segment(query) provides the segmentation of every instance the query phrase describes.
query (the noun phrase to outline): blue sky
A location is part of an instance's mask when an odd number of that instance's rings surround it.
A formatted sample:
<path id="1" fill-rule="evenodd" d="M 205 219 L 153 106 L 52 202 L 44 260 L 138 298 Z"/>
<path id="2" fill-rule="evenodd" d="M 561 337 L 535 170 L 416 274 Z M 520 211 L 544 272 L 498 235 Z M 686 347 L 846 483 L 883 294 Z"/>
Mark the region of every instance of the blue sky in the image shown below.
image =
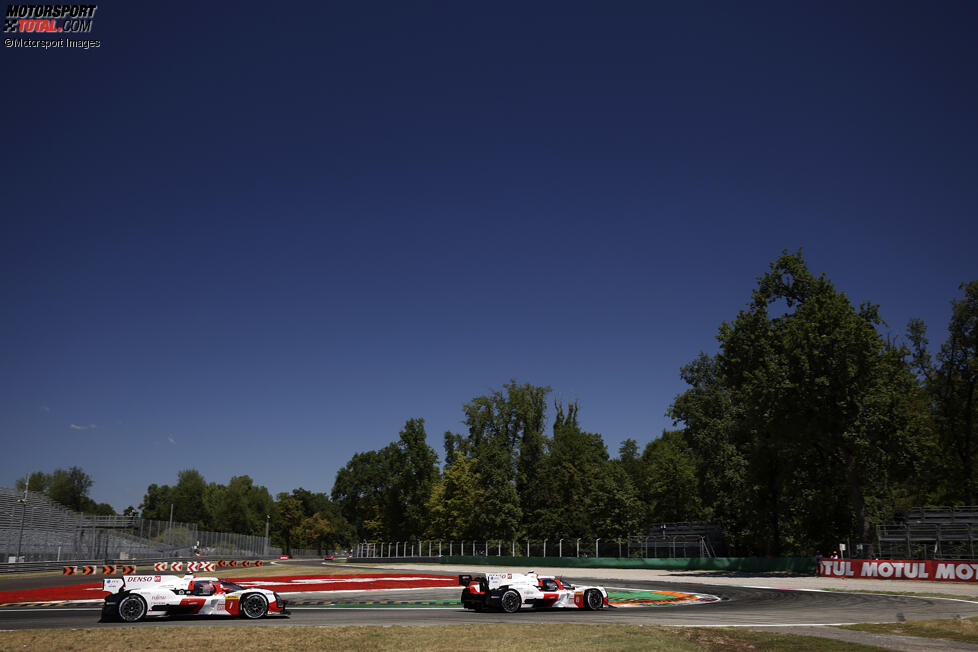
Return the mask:
<path id="1" fill-rule="evenodd" d="M 701 350 L 714 351 L 716 328 L 746 304 L 756 278 L 782 250 L 802 248 L 812 270 L 827 274 L 855 302 L 877 302 L 892 334 L 900 335 L 911 316 L 926 320 L 934 344 L 942 340 L 958 284 L 977 278 L 978 104 L 975 3 L 814 2 L 294 3 L 209 3 L 205 6 L 99 2 L 91 50 L 3 48 L 2 230 L 0 234 L 0 485 L 10 486 L 27 472 L 79 465 L 95 479 L 92 497 L 118 508 L 139 504 L 148 483 L 174 483 L 178 470 L 193 467 L 217 483 L 245 473 L 274 493 L 298 487 L 329 492 L 336 472 L 355 452 L 384 447 L 410 417 L 425 418 L 431 446 L 441 453 L 444 430 L 460 430 L 461 404 L 510 380 L 552 386 L 559 399 L 580 401 L 583 426 L 603 435 L 613 455 L 627 436 L 644 444 L 671 425 L 664 412 L 682 387 L 678 370 Z"/>

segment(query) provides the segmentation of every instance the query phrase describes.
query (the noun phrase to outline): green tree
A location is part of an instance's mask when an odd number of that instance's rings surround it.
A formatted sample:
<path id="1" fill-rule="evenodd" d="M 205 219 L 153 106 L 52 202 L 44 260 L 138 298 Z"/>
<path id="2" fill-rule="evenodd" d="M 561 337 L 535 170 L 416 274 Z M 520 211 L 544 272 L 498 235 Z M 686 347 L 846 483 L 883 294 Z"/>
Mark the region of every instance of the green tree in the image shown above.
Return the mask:
<path id="1" fill-rule="evenodd" d="M 687 443 L 683 430 L 665 430 L 660 438 L 653 440 L 647 444 L 642 456 L 646 474 L 643 482 L 644 494 L 649 506 L 649 522 L 682 522 L 699 520 L 703 517 L 699 489 L 697 458 Z"/>
<path id="2" fill-rule="evenodd" d="M 332 502 L 326 494 L 314 492 L 301 488 L 293 490 L 291 494 L 283 492 L 277 495 L 272 523 L 271 536 L 274 543 L 282 546 L 287 553 L 294 547 L 346 547 L 356 540 L 355 532 L 340 512 L 339 506 Z M 320 523 L 329 524 L 327 536 L 310 538 L 308 534 L 317 529 L 308 525 Z M 296 539 L 296 532 L 303 534 Z M 318 520 L 310 521 L 315 516 Z"/>
<path id="3" fill-rule="evenodd" d="M 207 484 L 203 476 L 195 469 L 179 470 L 177 483 L 169 492 L 169 498 L 174 506 L 173 518 L 175 522 L 195 524 L 202 528 L 207 526 L 208 516 L 204 503 L 204 494 Z"/>
<path id="4" fill-rule="evenodd" d="M 549 480 L 545 494 L 551 502 L 548 511 L 540 515 L 541 528 L 559 537 L 594 537 L 611 534 L 600 530 L 602 525 L 594 521 L 594 517 L 603 509 L 607 508 L 606 497 L 599 494 L 609 487 L 604 480 L 607 473 L 618 475 L 608 469 L 609 459 L 606 447 L 600 435 L 582 430 L 578 422 L 579 407 L 575 402 L 566 407 L 556 404 L 547 474 Z M 627 484 L 629 495 L 634 493 L 630 480 Z M 634 521 L 634 513 L 629 517 L 628 522 Z M 619 479 L 628 477 L 623 471 Z M 596 509 L 596 503 L 605 506 Z"/>
<path id="5" fill-rule="evenodd" d="M 170 512 L 170 507 L 172 500 L 170 496 L 171 488 L 167 485 L 160 486 L 154 483 L 148 486 L 143 499 L 139 506 L 142 518 L 157 520 L 168 520 Z"/>
<path id="6" fill-rule="evenodd" d="M 427 438 L 423 419 L 409 419 L 399 434 L 399 440 L 393 454 L 393 491 L 390 497 L 398 506 L 392 511 L 400 517 L 390 527 L 397 538 L 419 538 L 425 529 L 428 518 L 428 503 L 433 487 L 439 476 L 437 461 L 437 453 L 427 443 Z"/>
<path id="7" fill-rule="evenodd" d="M 538 387 L 528 384 L 519 385 L 514 381 L 504 385 L 505 392 L 497 390 L 475 398 L 463 406 L 468 434 L 465 439 L 446 433 L 446 453 L 452 454 L 457 448 L 476 460 L 475 470 L 483 480 L 484 496 L 482 527 L 478 535 L 486 538 L 515 536 L 523 524 L 524 508 L 531 514 L 536 511 L 537 496 L 536 486 L 542 467 L 544 441 L 541 434 L 544 426 L 545 397 L 550 391 L 550 387 Z"/>
<path id="8" fill-rule="evenodd" d="M 727 463 L 727 470 L 712 468 L 709 473 L 733 490 L 741 506 L 721 516 L 726 524 L 732 521 L 747 545 L 764 554 L 803 553 L 827 537 L 851 536 L 858 541 L 869 541 L 873 510 L 885 501 L 876 500 L 896 478 L 906 478 L 916 471 L 913 463 L 923 446 L 919 422 L 909 410 L 917 386 L 902 351 L 890 346 L 876 331 L 881 322 L 876 305 L 862 304 L 858 310 L 823 276 L 811 275 L 800 254 L 783 253 L 759 280 L 750 303 L 733 322 L 720 325 L 720 349 L 714 360 L 700 360 L 684 369 L 684 377 L 704 382 L 673 403 L 672 415 L 687 424 L 690 445 L 706 464 Z M 724 408 L 718 415 L 710 411 L 717 406 Z"/>
<path id="9" fill-rule="evenodd" d="M 434 485 L 428 501 L 429 522 L 425 533 L 427 537 L 453 540 L 472 539 L 483 534 L 481 522 L 483 512 L 484 490 L 482 480 L 475 468 L 478 461 L 465 456 L 462 452 L 455 450 L 452 461 L 441 477 Z"/>
<path id="10" fill-rule="evenodd" d="M 393 536 L 395 525 L 400 519 L 393 480 L 396 475 L 397 446 L 393 443 L 382 449 L 355 454 L 347 464 L 337 472 L 331 494 L 333 501 L 338 505 L 343 516 L 354 528 L 358 538 L 385 539 Z"/>
<path id="11" fill-rule="evenodd" d="M 281 543 L 285 553 L 290 555 L 294 542 L 293 533 L 306 517 L 304 511 L 302 502 L 298 499 L 283 492 L 278 498 L 277 505 L 278 516 L 275 529 L 277 543 Z"/>
<path id="12" fill-rule="evenodd" d="M 209 492 L 205 492 L 205 496 L 211 501 L 210 509 L 214 510 L 213 518 L 220 531 L 260 536 L 264 534 L 267 518 L 275 513 L 275 503 L 265 486 L 256 486 L 248 475 L 232 477 L 226 488 L 208 486 Z"/>
<path id="13" fill-rule="evenodd" d="M 607 461 L 598 467 L 590 477 L 587 488 L 587 518 L 589 526 L 589 536 L 602 538 L 607 542 L 615 538 L 623 538 L 634 534 L 638 531 L 642 512 L 640 503 L 631 479 L 625 470 L 618 464 Z"/>
<path id="14" fill-rule="evenodd" d="M 51 475 L 46 492 L 51 499 L 71 509 L 82 512 L 92 502 L 88 498 L 88 493 L 93 485 L 93 479 L 80 468 L 74 466 L 67 469 L 56 469 Z"/>
<path id="15" fill-rule="evenodd" d="M 940 472 L 936 482 L 942 490 L 938 498 L 944 502 L 973 505 L 978 497 L 978 476 L 974 470 L 978 460 L 978 280 L 960 286 L 965 298 L 952 301 L 952 314 L 948 327 L 948 338 L 941 347 L 935 364 L 927 351 L 926 327 L 921 320 L 912 320 L 908 329 L 914 352 L 915 369 L 923 376 L 932 415 L 932 421 L 943 455 L 936 460 Z"/>
<path id="16" fill-rule="evenodd" d="M 29 487 L 30 491 L 41 493 L 67 508 L 80 512 L 99 515 L 115 515 L 114 509 L 108 503 L 97 503 L 87 495 L 94 484 L 92 478 L 79 467 L 74 466 L 67 469 L 58 468 L 49 474 L 39 471 L 31 473 L 26 480 L 20 479 L 16 482 L 17 489 L 21 491 Z"/>

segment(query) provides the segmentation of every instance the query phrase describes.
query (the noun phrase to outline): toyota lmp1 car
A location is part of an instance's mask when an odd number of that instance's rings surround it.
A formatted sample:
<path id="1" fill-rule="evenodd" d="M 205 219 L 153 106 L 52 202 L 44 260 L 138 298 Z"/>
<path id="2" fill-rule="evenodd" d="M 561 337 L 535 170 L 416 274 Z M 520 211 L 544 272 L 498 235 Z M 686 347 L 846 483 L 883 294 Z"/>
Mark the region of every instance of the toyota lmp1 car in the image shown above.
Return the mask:
<path id="1" fill-rule="evenodd" d="M 138 575 L 103 580 L 103 590 L 111 593 L 105 597 L 102 609 L 102 620 L 121 620 L 127 622 L 136 622 L 147 616 L 162 615 L 219 615 L 238 616 L 255 619 L 268 615 L 287 615 L 286 601 L 273 591 L 254 588 L 245 588 L 226 580 L 210 577 L 151 575 Z"/>
<path id="2" fill-rule="evenodd" d="M 561 578 L 550 576 L 543 576 L 531 571 L 527 573 L 490 573 L 475 575 L 459 575 L 459 584 L 465 586 L 461 596 L 463 608 L 479 611 L 490 609 L 499 609 L 508 613 L 514 613 L 524 606 L 535 608 L 571 608 L 598 610 L 608 605 L 608 596 L 604 587 L 590 586 L 576 586 Z"/>

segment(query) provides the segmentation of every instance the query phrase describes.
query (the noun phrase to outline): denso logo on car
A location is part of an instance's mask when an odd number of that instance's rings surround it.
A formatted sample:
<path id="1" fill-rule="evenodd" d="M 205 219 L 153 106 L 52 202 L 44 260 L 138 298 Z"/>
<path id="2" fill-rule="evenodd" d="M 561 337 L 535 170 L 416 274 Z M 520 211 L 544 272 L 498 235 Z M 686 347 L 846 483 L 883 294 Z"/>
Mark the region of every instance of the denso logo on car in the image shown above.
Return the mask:
<path id="1" fill-rule="evenodd" d="M 154 576 L 129 576 L 125 578 L 128 583 L 137 583 L 160 582 L 160 576 L 152 577 Z"/>

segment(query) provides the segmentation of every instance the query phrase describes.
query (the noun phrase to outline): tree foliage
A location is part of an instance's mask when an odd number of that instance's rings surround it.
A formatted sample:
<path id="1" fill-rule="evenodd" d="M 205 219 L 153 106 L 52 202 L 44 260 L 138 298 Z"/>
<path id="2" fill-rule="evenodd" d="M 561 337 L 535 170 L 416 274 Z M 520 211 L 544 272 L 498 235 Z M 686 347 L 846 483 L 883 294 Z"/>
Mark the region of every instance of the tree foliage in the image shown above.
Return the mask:
<path id="1" fill-rule="evenodd" d="M 36 471 L 30 474 L 26 480 L 22 479 L 17 481 L 16 486 L 18 490 L 28 489 L 45 495 L 52 500 L 69 509 L 85 513 L 100 515 L 114 515 L 115 511 L 111 506 L 105 503 L 96 503 L 88 494 L 94 483 L 91 477 L 79 467 L 73 466 L 67 469 L 58 468 L 49 474 L 42 471 Z"/>
<path id="2" fill-rule="evenodd" d="M 943 481 L 934 482 L 940 489 L 937 499 L 946 503 L 974 505 L 978 496 L 978 474 L 975 467 L 978 462 L 978 280 L 960 286 L 965 298 L 952 301 L 952 314 L 948 327 L 948 338 L 941 347 L 934 362 L 927 350 L 926 327 L 921 320 L 912 320 L 907 331 L 913 347 L 915 368 L 923 378 L 933 427 L 940 447 L 947 454 L 940 457 L 936 466 Z"/>
<path id="3" fill-rule="evenodd" d="M 850 536 L 859 541 L 869 540 L 873 511 L 895 480 L 912 478 L 926 439 L 919 420 L 906 408 L 914 402 L 916 386 L 903 350 L 891 346 L 876 330 L 881 322 L 876 305 L 864 304 L 857 309 L 824 277 L 810 273 L 800 254 L 783 253 L 760 279 L 749 304 L 733 322 L 721 324 L 718 335 L 719 351 L 713 358 L 702 355 L 681 372 L 692 388 L 677 398 L 670 411 L 674 418 L 685 423 L 691 447 L 700 460 L 700 472 L 715 513 L 745 548 L 767 554 L 800 553 L 823 543 L 824 538 Z"/>
<path id="4" fill-rule="evenodd" d="M 635 439 L 624 439 L 616 459 L 610 459 L 603 437 L 580 426 L 580 406 L 551 401 L 549 387 L 511 381 L 462 405 L 463 432 L 444 434 L 445 463 L 439 470 L 437 453 L 429 446 L 423 418 L 408 419 L 390 445 L 356 454 L 338 471 L 330 495 L 299 488 L 273 498 L 247 475 L 233 477 L 227 485 L 208 483 L 196 469 L 180 470 L 175 486 L 150 484 L 140 506 L 145 517 L 193 524 L 200 528 L 261 535 L 268 524 L 273 542 L 285 548 L 343 548 L 361 539 L 394 541 L 425 537 L 462 540 L 509 539 L 613 539 L 645 532 L 663 522 L 701 521 L 720 522 L 732 554 L 806 554 L 844 540 L 871 542 L 871 525 L 889 520 L 898 509 L 928 503 L 975 504 L 978 491 L 978 280 L 961 286 L 963 296 L 953 301 L 947 339 L 932 357 L 922 321 L 910 322 L 907 348 L 882 337 L 879 307 L 865 302 L 857 307 L 825 277 L 811 273 L 800 253 L 782 253 L 759 278 L 744 309 L 718 329 L 715 355 L 700 354 L 679 371 L 689 388 L 676 397 L 668 412 L 683 429 L 666 431 L 641 448 Z M 109 510 L 87 497 L 93 480 L 78 467 L 30 474 L 27 484 L 66 506 L 84 511 Z"/>
<path id="5" fill-rule="evenodd" d="M 409 419 L 401 431 L 398 440 L 380 450 L 357 453 L 337 474 L 332 491 L 332 498 L 338 504 L 342 514 L 360 536 L 379 539 L 420 537 L 427 526 L 429 496 L 438 477 L 437 454 L 427 443 L 423 419 Z"/>

